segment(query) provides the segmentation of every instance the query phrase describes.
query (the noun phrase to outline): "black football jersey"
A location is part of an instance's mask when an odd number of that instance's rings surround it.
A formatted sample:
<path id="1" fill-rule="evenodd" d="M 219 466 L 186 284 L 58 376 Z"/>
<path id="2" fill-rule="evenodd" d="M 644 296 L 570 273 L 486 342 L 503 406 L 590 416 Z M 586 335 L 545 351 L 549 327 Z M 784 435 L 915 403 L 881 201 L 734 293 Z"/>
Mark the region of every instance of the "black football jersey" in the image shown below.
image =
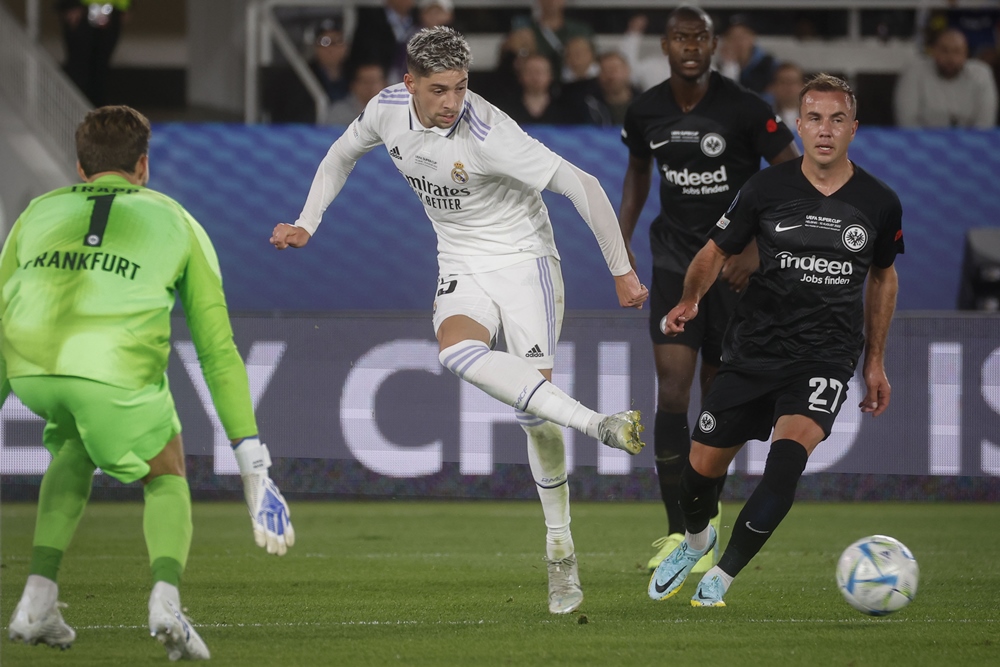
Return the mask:
<path id="1" fill-rule="evenodd" d="M 792 133 L 760 97 L 716 72 L 712 72 L 705 97 L 689 112 L 684 113 L 676 103 L 668 80 L 650 89 L 635 99 L 627 110 L 621 137 L 632 155 L 645 160 L 654 155 L 660 176 L 660 212 L 650 225 L 650 237 L 654 266 L 684 274 L 690 262 L 707 240 L 709 232 L 748 178 L 759 171 L 761 158 L 771 160 L 793 141 Z"/>
<path id="2" fill-rule="evenodd" d="M 726 253 L 737 254 L 755 237 L 760 255 L 760 269 L 753 274 L 729 325 L 723 343 L 723 362 L 749 370 L 775 370 L 806 361 L 855 367 L 864 345 L 863 290 L 870 265 L 887 269 L 904 250 L 901 222 L 902 210 L 898 197 L 889 187 L 856 165 L 853 176 L 836 192 L 829 196 L 817 191 L 801 171 L 801 158 L 765 169 L 749 179 L 712 231 L 712 238 Z"/>

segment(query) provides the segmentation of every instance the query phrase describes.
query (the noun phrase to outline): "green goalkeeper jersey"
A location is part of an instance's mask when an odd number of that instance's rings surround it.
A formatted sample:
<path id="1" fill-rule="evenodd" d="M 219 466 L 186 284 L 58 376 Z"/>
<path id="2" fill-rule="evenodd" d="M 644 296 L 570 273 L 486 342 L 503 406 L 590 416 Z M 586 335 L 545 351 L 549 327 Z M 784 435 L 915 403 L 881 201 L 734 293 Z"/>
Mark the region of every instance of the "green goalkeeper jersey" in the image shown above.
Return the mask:
<path id="1" fill-rule="evenodd" d="M 127 181 L 123 176 L 107 175 L 90 182 L 59 189 L 33 200 L 12 228 L 0 256 L 0 324 L 2 328 L 2 378 L 29 376 L 75 376 L 133 390 L 160 381 L 166 369 L 170 348 L 170 313 L 179 295 L 215 407 L 230 439 L 257 434 L 245 366 L 235 346 L 215 251 L 204 229 L 182 206 L 167 196 Z"/>

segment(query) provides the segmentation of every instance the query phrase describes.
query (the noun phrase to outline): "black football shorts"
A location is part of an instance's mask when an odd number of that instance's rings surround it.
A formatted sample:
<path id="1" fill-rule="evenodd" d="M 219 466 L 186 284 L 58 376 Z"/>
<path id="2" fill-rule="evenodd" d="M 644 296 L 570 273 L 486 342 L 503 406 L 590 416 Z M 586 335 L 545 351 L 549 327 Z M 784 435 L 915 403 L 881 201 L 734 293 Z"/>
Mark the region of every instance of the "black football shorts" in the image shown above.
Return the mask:
<path id="1" fill-rule="evenodd" d="M 853 371 L 848 367 L 830 364 L 810 363 L 775 371 L 749 372 L 722 365 L 702 403 L 702 407 L 692 439 L 709 446 L 721 448 L 733 447 L 751 439 L 768 440 L 776 420 L 785 415 L 804 415 L 816 422 L 823 430 L 825 439 L 829 437 L 835 420 L 846 398 Z"/>
<path id="2" fill-rule="evenodd" d="M 740 296 L 723 280 L 716 281 L 700 302 L 698 316 L 686 323 L 685 331 L 675 336 L 666 336 L 661 329 L 662 319 L 679 303 L 683 290 L 684 276 L 668 270 L 654 267 L 652 285 L 650 292 L 650 334 L 654 344 L 681 344 L 701 351 L 703 362 L 716 367 L 721 364 L 722 342 L 727 326 Z"/>

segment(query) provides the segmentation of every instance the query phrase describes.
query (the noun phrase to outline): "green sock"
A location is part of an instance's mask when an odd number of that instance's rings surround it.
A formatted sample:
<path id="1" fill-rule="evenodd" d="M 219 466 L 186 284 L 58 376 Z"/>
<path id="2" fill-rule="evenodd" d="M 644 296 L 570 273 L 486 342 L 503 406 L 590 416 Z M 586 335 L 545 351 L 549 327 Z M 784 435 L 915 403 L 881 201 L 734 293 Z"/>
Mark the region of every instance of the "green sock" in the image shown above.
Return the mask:
<path id="1" fill-rule="evenodd" d="M 179 587 L 181 575 L 185 567 L 190 547 L 193 528 L 191 514 L 190 490 L 186 478 L 174 475 L 161 475 L 151 480 L 144 488 L 145 505 L 143 519 L 143 528 L 148 550 L 154 582 L 163 581 Z"/>
<path id="2" fill-rule="evenodd" d="M 30 574 L 38 574 L 56 582 L 63 552 L 68 548 L 90 496 L 95 465 L 90 459 L 81 442 L 67 441 L 52 460 L 42 480 L 39 497 Z"/>

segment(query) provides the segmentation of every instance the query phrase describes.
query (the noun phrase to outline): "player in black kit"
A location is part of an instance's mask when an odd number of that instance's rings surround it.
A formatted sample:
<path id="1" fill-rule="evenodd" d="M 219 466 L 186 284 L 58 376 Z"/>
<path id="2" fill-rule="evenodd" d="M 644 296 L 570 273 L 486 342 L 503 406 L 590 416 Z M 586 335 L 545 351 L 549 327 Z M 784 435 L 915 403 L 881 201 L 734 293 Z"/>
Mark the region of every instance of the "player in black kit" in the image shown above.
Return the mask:
<path id="1" fill-rule="evenodd" d="M 762 157 L 773 165 L 799 156 L 790 130 L 757 95 L 709 69 L 717 41 L 711 20 L 701 9 L 683 5 L 669 15 L 662 44 L 671 66 L 672 77 L 638 97 L 627 110 L 622 136 L 630 154 L 619 218 L 627 248 L 650 189 L 653 157 L 660 171 L 660 213 L 649 227 L 654 267 L 650 293 L 650 330 L 658 379 L 658 395 L 654 437 L 657 474 L 668 521 L 667 535 L 652 544 L 658 550 L 648 563 L 650 571 L 683 540 L 683 516 L 678 503 L 680 475 L 687 460 L 690 438 L 687 414 L 699 349 L 702 355 L 701 390 L 705 394 L 720 364 L 722 338 L 740 291 L 758 265 L 755 244 L 726 262 L 720 280 L 702 301 L 702 317 L 673 339 L 660 332 L 660 321 L 681 296 L 685 270 L 707 239 L 709 231 L 749 177 L 759 171 Z M 719 551 L 713 549 L 694 570 L 704 572 L 715 564 Z M 717 510 L 712 522 L 718 528 L 720 518 Z"/>
<path id="2" fill-rule="evenodd" d="M 855 96 L 848 85 L 836 77 L 821 75 L 807 83 L 801 94 L 798 127 L 806 156 L 765 170 L 748 180 L 688 268 L 682 298 L 666 317 L 665 332 L 678 335 L 697 319 L 700 302 L 728 258 L 756 238 L 761 263 L 738 304 L 723 344 L 723 363 L 704 400 L 681 483 L 681 501 L 686 527 L 685 539 L 655 570 L 647 590 L 654 600 L 674 595 L 696 563 L 719 539 L 709 519 L 716 502 L 718 482 L 745 441 L 773 436 L 762 479 L 736 520 L 729 543 L 718 565 L 705 573 L 691 602 L 693 606 L 725 607 L 723 597 L 733 579 L 759 551 L 792 506 L 797 484 L 812 451 L 829 436 L 861 353 L 866 352 L 862 373 L 867 392 L 859 407 L 877 417 L 888 407 L 891 390 L 884 369 L 885 345 L 899 287 L 893 260 L 903 249 L 900 202 L 893 190 L 848 160 L 847 150 L 857 128 Z"/>

